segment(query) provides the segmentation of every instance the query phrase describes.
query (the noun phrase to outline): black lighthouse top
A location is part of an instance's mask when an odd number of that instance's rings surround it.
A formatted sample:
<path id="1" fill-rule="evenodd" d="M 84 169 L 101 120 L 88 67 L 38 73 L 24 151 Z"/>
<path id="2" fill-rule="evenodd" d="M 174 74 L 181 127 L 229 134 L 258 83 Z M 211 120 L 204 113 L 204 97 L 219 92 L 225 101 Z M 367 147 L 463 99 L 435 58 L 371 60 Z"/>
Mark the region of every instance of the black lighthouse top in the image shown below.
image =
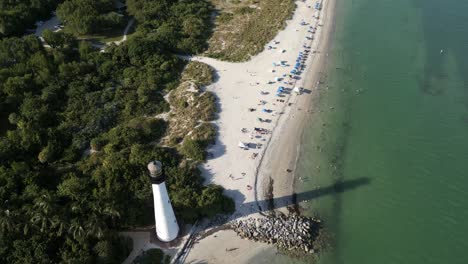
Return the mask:
<path id="1" fill-rule="evenodd" d="M 165 181 L 166 177 L 163 169 L 162 164 L 160 161 L 152 161 L 148 164 L 147 168 L 148 168 L 151 179 L 151 183 L 154 184 L 160 184 Z"/>

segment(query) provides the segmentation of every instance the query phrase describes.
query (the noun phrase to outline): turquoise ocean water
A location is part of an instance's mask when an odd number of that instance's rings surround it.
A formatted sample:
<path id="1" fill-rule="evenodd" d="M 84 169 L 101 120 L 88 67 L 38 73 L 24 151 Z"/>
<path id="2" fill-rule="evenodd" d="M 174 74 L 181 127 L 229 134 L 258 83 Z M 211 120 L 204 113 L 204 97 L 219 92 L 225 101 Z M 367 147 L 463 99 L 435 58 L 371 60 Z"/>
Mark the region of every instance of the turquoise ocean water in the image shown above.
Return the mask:
<path id="1" fill-rule="evenodd" d="M 322 264 L 382 264 L 391 263 L 414 264 L 468 264 L 468 1 L 452 0 L 337 0 L 336 25 L 329 57 L 328 71 L 315 102 L 315 110 L 304 132 L 302 150 L 298 165 L 296 190 L 299 194 L 313 192 L 317 189 L 333 186 L 329 192 L 320 192 L 319 196 L 302 205 L 308 215 L 318 214 L 323 219 L 330 237 L 331 248 L 319 258 Z M 257 258 L 257 263 L 291 263 L 295 261 L 280 256 Z"/>
<path id="2" fill-rule="evenodd" d="M 411 264 L 446 263 L 468 263 L 468 1 L 446 0 L 338 0 L 336 28 L 330 53 L 331 58 L 325 83 L 316 102 L 317 109 L 304 133 L 304 145 L 299 162 L 298 174 L 305 182 L 297 181 L 297 192 L 305 192 L 335 184 L 335 191 L 316 198 L 305 204 L 309 214 L 318 213 L 325 221 L 331 237 L 332 248 L 319 261 L 325 264 L 350 263 L 362 264 L 407 263 Z M 354 188 L 347 188 L 357 179 L 362 184 Z"/>

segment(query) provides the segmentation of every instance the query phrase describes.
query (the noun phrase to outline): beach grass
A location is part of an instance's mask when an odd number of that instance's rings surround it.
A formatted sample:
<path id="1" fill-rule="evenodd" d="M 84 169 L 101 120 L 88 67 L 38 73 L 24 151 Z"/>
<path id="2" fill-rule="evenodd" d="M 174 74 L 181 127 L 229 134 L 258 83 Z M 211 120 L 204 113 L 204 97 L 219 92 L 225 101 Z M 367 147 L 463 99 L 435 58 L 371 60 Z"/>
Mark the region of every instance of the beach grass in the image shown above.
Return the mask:
<path id="1" fill-rule="evenodd" d="M 228 61 L 237 62 L 246 61 L 251 57 L 261 52 L 266 44 L 274 38 L 279 30 L 283 29 L 287 20 L 291 17 L 295 8 L 295 4 L 293 0 L 246 0 L 242 1 L 238 0 L 211 0 L 217 11 L 214 31 L 209 41 L 209 46 L 206 52 L 207 56 Z"/>
<path id="2" fill-rule="evenodd" d="M 190 61 L 182 73 L 180 85 L 172 91 L 169 97 L 169 101 L 171 105 L 171 112 L 169 116 L 169 127 L 166 139 L 167 144 L 175 147 L 187 139 L 196 141 L 204 145 L 213 143 L 216 135 L 216 129 L 209 121 L 214 120 L 217 110 L 216 99 L 213 93 L 201 90 L 201 87 L 211 84 L 214 78 L 214 72 L 212 68 L 206 64 L 195 61 Z"/>
<path id="3" fill-rule="evenodd" d="M 214 70 L 208 65 L 207 64 L 196 61 L 191 61 L 186 67 L 182 73 L 182 81 L 191 81 L 199 85 L 205 86 L 211 84 L 214 80 Z"/>
<path id="4" fill-rule="evenodd" d="M 201 92 L 194 83 L 185 82 L 178 87 L 177 89 L 173 90 L 170 96 L 171 109 L 169 127 L 169 142 L 178 144 L 186 137 L 190 135 L 199 124 L 213 120 L 216 112 L 216 102 L 213 94 L 209 92 Z M 205 134 L 204 130 L 196 134 Z"/>
<path id="5" fill-rule="evenodd" d="M 191 135 L 193 139 L 202 141 L 208 144 L 214 144 L 216 140 L 216 134 L 217 132 L 215 127 L 210 123 L 205 122 L 203 123 L 202 123 L 194 129 Z"/>

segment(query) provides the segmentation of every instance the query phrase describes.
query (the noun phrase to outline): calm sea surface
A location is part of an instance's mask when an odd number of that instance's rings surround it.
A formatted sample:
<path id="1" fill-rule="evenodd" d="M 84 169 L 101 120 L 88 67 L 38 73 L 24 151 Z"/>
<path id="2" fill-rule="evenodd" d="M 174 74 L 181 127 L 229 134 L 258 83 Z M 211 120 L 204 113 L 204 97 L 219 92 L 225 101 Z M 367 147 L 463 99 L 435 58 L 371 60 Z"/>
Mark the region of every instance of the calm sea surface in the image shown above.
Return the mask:
<path id="1" fill-rule="evenodd" d="M 468 264 L 468 0 L 338 0 L 336 29 L 333 35 L 333 45 L 329 53 L 330 61 L 327 74 L 315 102 L 316 109 L 304 134 L 304 143 L 298 166 L 297 193 L 311 193 L 317 188 L 335 187 L 329 192 L 320 192 L 320 196 L 302 205 L 310 215 L 318 214 L 325 220 L 332 247 L 319 259 L 322 264 L 382 264 L 391 263 L 414 264 Z M 283 257 L 259 259 L 258 264 L 269 259 L 269 263 L 289 263 L 294 262 Z"/>

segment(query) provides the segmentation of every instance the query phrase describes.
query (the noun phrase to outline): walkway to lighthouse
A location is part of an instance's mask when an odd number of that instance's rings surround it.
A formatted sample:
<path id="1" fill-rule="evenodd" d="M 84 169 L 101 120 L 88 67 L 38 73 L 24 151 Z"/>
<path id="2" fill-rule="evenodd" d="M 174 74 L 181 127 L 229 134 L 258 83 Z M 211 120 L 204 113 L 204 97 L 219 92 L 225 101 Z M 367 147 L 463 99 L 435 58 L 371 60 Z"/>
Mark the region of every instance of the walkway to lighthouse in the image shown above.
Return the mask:
<path id="1" fill-rule="evenodd" d="M 145 251 L 156 248 L 163 250 L 165 254 L 169 255 L 174 256 L 180 248 L 185 242 L 188 236 L 187 230 L 181 230 L 181 233 L 177 239 L 168 243 L 159 241 L 156 236 L 155 227 L 135 231 L 119 232 L 119 234 L 126 237 L 130 237 L 133 241 L 133 247 L 132 251 L 122 264 L 130 264 L 140 255 Z"/>

